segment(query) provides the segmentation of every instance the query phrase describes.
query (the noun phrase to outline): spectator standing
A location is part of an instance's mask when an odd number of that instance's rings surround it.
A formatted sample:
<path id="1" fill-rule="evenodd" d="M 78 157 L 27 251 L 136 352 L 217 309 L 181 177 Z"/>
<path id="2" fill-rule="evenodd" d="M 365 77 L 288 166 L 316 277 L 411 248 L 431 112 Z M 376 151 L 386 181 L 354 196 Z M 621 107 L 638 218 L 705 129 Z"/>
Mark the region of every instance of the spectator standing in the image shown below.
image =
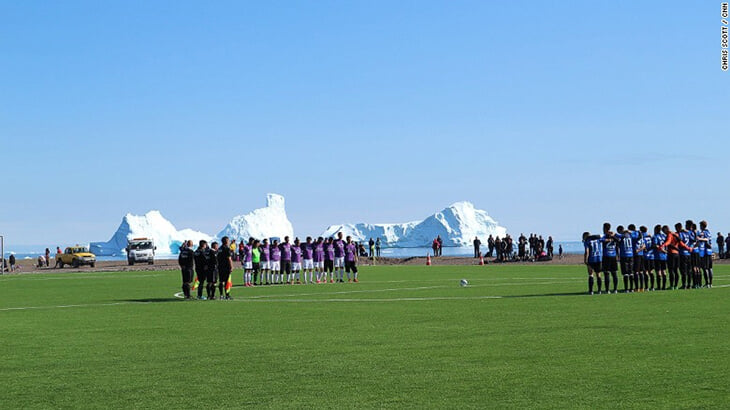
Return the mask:
<path id="1" fill-rule="evenodd" d="M 443 241 L 442 240 L 440 236 L 441 235 L 437 235 L 438 247 L 438 256 L 442 256 Z"/>
<path id="2" fill-rule="evenodd" d="M 488 240 L 488 257 L 492 258 L 494 250 L 495 246 L 495 242 L 493 236 L 491 235 L 489 235 Z"/>
<path id="3" fill-rule="evenodd" d="M 725 257 L 728 258 L 728 254 L 730 253 L 730 232 L 728 232 L 725 238 L 725 247 L 726 253 Z"/>
<path id="4" fill-rule="evenodd" d="M 547 242 L 546 247 L 547 251 L 547 255 L 551 258 L 553 257 L 553 240 L 551 236 L 549 236 Z"/>
<path id="5" fill-rule="evenodd" d="M 563 257 L 563 249 L 562 244 L 559 244 L 559 259 L 562 259 Z"/>
<path id="6" fill-rule="evenodd" d="M 14 272 L 16 263 L 16 259 L 14 254 L 10 254 L 8 260 L 10 272 Z"/>
<path id="7" fill-rule="evenodd" d="M 475 237 L 473 242 L 474 248 L 474 258 L 478 258 L 482 255 L 481 254 L 480 250 L 481 242 L 478 237 Z"/>
<path id="8" fill-rule="evenodd" d="M 724 258 L 724 251 L 725 239 L 719 231 L 717 234 L 716 242 L 717 240 L 718 250 L 718 256 L 719 260 Z"/>
<path id="9" fill-rule="evenodd" d="M 49 248 L 45 248 L 45 259 L 46 267 L 50 266 L 49 265 L 50 257 L 50 252 Z"/>
<path id="10" fill-rule="evenodd" d="M 376 256 L 379 258 L 381 255 L 381 241 L 379 237 L 378 237 L 375 242 Z"/>
<path id="11" fill-rule="evenodd" d="M 369 240 L 369 256 L 372 258 L 376 257 L 375 256 L 375 242 L 373 238 L 371 237 Z"/>
<path id="12" fill-rule="evenodd" d="M 502 243 L 501 238 L 497 236 L 495 240 L 496 259 L 500 262 L 502 261 Z"/>

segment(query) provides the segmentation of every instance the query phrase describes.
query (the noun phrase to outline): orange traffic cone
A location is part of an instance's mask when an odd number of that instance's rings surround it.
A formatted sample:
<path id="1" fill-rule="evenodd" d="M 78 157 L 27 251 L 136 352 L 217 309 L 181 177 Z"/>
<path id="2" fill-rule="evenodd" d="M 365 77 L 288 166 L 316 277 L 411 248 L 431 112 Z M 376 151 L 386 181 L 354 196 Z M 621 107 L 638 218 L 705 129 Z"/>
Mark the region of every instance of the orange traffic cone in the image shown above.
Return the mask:
<path id="1" fill-rule="evenodd" d="M 426 263 L 427 266 L 431 266 L 432 262 L 431 264 L 431 259 L 430 254 L 427 254 Z"/>
<path id="2" fill-rule="evenodd" d="M 483 255 L 482 257 L 480 254 L 480 259 L 479 264 L 480 266 L 485 264 L 484 261 Z"/>

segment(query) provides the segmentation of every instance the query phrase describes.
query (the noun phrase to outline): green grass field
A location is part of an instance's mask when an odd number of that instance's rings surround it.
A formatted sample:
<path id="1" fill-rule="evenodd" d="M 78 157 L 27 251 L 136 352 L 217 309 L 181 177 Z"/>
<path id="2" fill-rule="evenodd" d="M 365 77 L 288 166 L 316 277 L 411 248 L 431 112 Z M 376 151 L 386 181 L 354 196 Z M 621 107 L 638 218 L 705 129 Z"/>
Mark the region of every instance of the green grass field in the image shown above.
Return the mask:
<path id="1" fill-rule="evenodd" d="M 0 276 L 0 341 L 0 408 L 219 408 L 224 407 L 355 408 L 389 407 L 508 408 L 729 408 L 730 392 L 727 382 L 730 366 L 730 266 L 716 266 L 714 289 L 586 296 L 585 268 L 577 266 L 362 267 L 360 284 L 233 288 L 234 301 L 183 301 L 172 297 L 179 289 L 179 272 L 90 273 Z M 469 279 L 470 287 L 458 287 L 460 278 Z M 239 269 L 233 278 L 241 282 Z"/>

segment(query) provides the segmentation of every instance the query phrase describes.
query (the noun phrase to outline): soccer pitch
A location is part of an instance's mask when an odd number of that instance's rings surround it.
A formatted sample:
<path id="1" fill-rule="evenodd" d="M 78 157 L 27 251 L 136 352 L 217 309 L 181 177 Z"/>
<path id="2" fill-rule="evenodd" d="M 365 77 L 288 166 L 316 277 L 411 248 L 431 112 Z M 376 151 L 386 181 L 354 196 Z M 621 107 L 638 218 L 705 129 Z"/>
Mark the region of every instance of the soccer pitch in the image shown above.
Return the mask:
<path id="1" fill-rule="evenodd" d="M 488 408 L 728 408 L 730 389 L 726 383 L 730 364 L 730 266 L 716 266 L 714 289 L 587 296 L 584 266 L 489 266 L 434 266 L 362 267 L 359 284 L 338 284 L 233 288 L 234 301 L 183 301 L 172 296 L 180 290 L 180 272 L 83 273 L 0 276 L 1 407 L 6 408 L 371 408 L 375 407 Z M 241 285 L 241 270 L 234 271 L 234 284 Z M 469 280 L 469 287 L 458 286 L 461 278 Z"/>

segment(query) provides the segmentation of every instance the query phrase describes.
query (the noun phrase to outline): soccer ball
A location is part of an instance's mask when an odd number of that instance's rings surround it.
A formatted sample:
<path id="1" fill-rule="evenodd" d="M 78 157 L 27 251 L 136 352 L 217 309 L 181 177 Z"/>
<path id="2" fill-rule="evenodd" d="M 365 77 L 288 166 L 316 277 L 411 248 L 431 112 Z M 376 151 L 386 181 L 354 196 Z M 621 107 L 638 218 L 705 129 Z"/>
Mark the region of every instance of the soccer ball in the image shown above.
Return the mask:
<path id="1" fill-rule="evenodd" d="M 468 286 L 468 281 L 466 279 L 462 279 L 460 282 L 460 286 L 464 287 Z"/>

